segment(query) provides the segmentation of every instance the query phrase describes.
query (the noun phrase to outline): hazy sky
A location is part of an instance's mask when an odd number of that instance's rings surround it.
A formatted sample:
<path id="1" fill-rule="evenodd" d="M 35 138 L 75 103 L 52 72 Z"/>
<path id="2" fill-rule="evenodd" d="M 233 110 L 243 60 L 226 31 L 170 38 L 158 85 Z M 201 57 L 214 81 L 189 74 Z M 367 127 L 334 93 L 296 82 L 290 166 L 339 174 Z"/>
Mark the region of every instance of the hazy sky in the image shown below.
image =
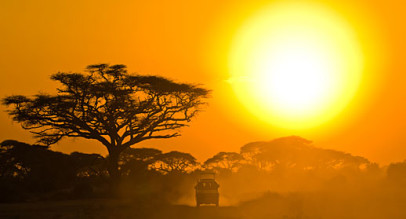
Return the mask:
<path id="1" fill-rule="evenodd" d="M 279 129 L 261 121 L 249 113 L 236 98 L 227 80 L 229 76 L 227 65 L 228 54 L 233 36 L 244 21 L 262 7 L 269 5 L 273 1 L 216 1 L 212 0 L 192 1 L 181 0 L 175 1 L 154 0 L 148 1 L 118 0 L 114 1 L 94 0 L 89 1 L 67 0 L 0 1 L 0 96 L 19 94 L 31 95 L 40 92 L 53 92 L 58 85 L 48 79 L 50 75 L 59 71 L 80 72 L 89 64 L 106 63 L 127 65 L 130 72 L 161 75 L 182 82 L 198 83 L 213 91 L 209 106 L 186 128 L 182 130 L 182 136 L 175 139 L 145 142 L 138 146 L 161 148 L 163 151 L 176 150 L 188 152 L 203 160 L 220 151 L 238 151 L 243 144 L 253 141 L 269 140 L 288 135 L 298 135 L 313 141 L 316 146 L 340 150 L 365 157 L 373 161 L 385 164 L 406 159 L 406 103 L 406 76 L 405 72 L 406 48 L 405 3 L 397 1 L 312 1 L 330 8 L 350 22 L 365 45 L 367 62 L 364 73 L 370 81 L 362 82 L 366 86 L 342 114 L 324 125 L 313 129 L 296 131 Z M 7 116 L 4 107 L 0 107 L 0 140 L 11 139 L 34 143 L 29 132 L 22 129 Z M 65 139 L 52 148 L 67 152 L 78 150 L 88 152 L 107 153 L 98 142 Z"/>

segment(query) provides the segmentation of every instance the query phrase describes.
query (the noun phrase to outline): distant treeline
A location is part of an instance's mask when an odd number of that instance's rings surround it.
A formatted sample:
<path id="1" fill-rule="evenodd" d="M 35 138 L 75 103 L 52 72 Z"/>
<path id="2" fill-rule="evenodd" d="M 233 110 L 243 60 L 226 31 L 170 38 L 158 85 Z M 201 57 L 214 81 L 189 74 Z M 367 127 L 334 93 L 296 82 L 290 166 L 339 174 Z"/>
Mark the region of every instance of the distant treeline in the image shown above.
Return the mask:
<path id="1" fill-rule="evenodd" d="M 216 172 L 223 201 L 234 203 L 251 194 L 268 191 L 284 192 L 289 191 L 306 191 L 351 183 L 355 181 L 364 182 L 384 179 L 397 184 L 406 185 L 406 162 L 391 164 L 387 167 L 380 167 L 365 158 L 338 151 L 314 147 L 310 141 L 295 136 L 276 139 L 268 142 L 256 142 L 247 144 L 241 147 L 240 152 L 220 152 L 200 164 L 191 154 L 175 151 L 164 153 L 158 149 L 148 148 L 129 148 L 122 153 L 119 162 L 119 168 L 121 176 L 120 195 L 147 200 L 152 199 L 156 202 L 191 202 L 193 198 L 193 187 L 201 171 L 210 170 Z M 45 146 L 28 144 L 13 140 L 5 140 L 0 145 L 0 202 L 9 202 L 91 198 L 108 197 L 108 174 L 106 162 L 107 158 L 97 154 L 88 154 L 76 152 L 67 154 L 50 150 Z"/>

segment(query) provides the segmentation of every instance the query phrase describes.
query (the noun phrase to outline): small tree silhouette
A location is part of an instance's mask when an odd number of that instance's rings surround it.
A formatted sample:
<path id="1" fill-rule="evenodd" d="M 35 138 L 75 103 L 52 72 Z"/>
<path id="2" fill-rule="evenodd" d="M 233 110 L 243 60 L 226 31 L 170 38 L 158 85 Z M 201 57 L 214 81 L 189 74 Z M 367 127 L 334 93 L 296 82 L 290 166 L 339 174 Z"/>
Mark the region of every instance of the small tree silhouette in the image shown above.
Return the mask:
<path id="1" fill-rule="evenodd" d="M 48 150 L 46 146 L 35 145 L 31 145 L 13 140 L 6 140 L 0 143 L 0 181 L 13 181 L 19 185 L 32 192 L 44 192 L 64 187 L 74 181 L 79 166 L 74 165 L 74 160 L 69 155 Z"/>
<path id="2" fill-rule="evenodd" d="M 97 140 L 107 148 L 109 155 L 108 169 L 110 176 L 113 180 L 119 178 L 118 161 L 120 153 L 127 148 L 144 140 L 170 138 L 179 136 L 178 129 L 185 126 L 196 115 L 208 94 L 208 90 L 193 85 L 177 83 L 159 76 L 145 76 L 128 74 L 125 65 L 114 65 L 100 64 L 87 66 L 87 74 L 77 73 L 59 73 L 52 75 L 51 79 L 60 82 L 62 86 L 55 95 L 38 94 L 32 98 L 20 95 L 5 97 L 2 104 L 13 107 L 7 112 L 12 116 L 13 120 L 21 123 L 23 128 L 29 130 L 38 138 L 38 142 L 48 145 L 54 144 L 64 137 L 78 137 Z"/>
<path id="3" fill-rule="evenodd" d="M 174 151 L 170 151 L 172 152 L 165 153 L 158 156 L 157 155 L 156 161 L 154 165 L 157 170 L 167 174 L 168 173 L 185 173 L 189 170 L 193 170 L 195 166 L 199 163 L 196 162 L 196 158 L 191 155 L 192 154 L 182 152 Z"/>
<path id="4" fill-rule="evenodd" d="M 121 153 L 119 161 L 120 171 L 122 175 L 133 176 L 139 176 L 140 173 L 146 173 L 149 169 L 150 165 L 156 162 L 156 158 L 160 156 L 162 153 L 160 150 L 152 148 L 129 148 Z"/>
<path id="5" fill-rule="evenodd" d="M 205 166 L 214 168 L 222 170 L 226 170 L 230 172 L 231 172 L 241 166 L 243 161 L 244 161 L 244 157 L 240 154 L 235 152 L 219 152 L 219 153 L 215 155 L 211 158 L 207 159 L 204 163 Z"/>

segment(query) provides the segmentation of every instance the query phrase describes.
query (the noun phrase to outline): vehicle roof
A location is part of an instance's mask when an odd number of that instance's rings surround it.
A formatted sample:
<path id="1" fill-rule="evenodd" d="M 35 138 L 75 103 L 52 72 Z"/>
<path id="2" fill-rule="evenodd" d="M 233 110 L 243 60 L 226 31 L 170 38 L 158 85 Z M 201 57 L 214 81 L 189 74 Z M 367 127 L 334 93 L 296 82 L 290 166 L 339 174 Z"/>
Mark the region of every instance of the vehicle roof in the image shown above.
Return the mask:
<path id="1" fill-rule="evenodd" d="M 215 179 L 210 179 L 204 178 L 206 179 L 200 179 L 199 181 L 211 182 L 215 182 Z"/>

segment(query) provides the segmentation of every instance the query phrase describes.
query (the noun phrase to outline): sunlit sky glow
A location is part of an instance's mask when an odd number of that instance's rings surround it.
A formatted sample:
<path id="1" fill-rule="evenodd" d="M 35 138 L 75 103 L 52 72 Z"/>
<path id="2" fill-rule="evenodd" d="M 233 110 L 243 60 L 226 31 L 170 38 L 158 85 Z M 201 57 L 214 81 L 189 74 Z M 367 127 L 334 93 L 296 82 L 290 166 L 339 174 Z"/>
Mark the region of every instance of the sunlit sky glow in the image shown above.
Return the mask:
<path id="1" fill-rule="evenodd" d="M 260 0 L 245 1 L 225 0 L 170 1 L 166 0 L 137 1 L 131 0 L 90 0 L 86 1 L 72 0 L 29 0 L 25 1 L 0 1 L 0 96 L 54 92 L 57 85 L 48 79 L 50 75 L 59 71 L 72 72 L 83 72 L 86 65 L 100 63 L 127 64 L 129 72 L 161 75 L 178 81 L 199 84 L 213 90 L 208 107 L 186 128 L 182 130 L 182 136 L 178 138 L 145 142 L 136 147 L 156 147 L 164 151 L 178 150 L 191 153 L 201 161 L 221 151 L 238 151 L 241 146 L 249 142 L 274 139 L 283 136 L 298 135 L 313 141 L 316 146 L 344 151 L 382 163 L 402 161 L 406 158 L 405 136 L 406 124 L 405 84 L 406 18 L 406 4 L 402 1 L 305 0 L 301 1 L 289 0 L 278 1 Z M 11 120 L 0 105 L 0 140 L 14 139 L 34 144 L 33 136 Z M 77 151 L 106 154 L 106 150 L 98 142 L 66 139 L 55 145 L 51 149 L 67 152 Z M 288 5 L 300 5 L 292 8 Z"/>
<path id="2" fill-rule="evenodd" d="M 246 21 L 236 35 L 230 55 L 230 64 L 231 82 L 237 95 L 246 107 L 254 114 L 268 122 L 284 128 L 303 129 L 318 125 L 331 119 L 345 108 L 355 94 L 361 79 L 363 56 L 360 46 L 352 27 L 336 14 L 317 5 L 292 3 L 283 3 L 281 4 L 272 4 L 259 11 Z"/>

